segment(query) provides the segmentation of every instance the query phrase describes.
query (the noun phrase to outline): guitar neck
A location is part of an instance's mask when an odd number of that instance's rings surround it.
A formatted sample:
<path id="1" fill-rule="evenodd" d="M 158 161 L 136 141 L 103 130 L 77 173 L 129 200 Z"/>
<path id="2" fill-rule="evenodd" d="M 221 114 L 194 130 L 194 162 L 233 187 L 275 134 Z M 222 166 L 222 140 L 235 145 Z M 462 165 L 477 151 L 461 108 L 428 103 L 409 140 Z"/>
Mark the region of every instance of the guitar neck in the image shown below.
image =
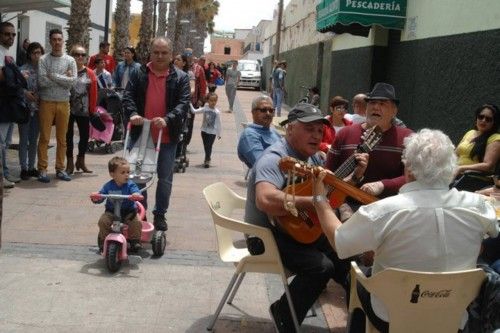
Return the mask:
<path id="1" fill-rule="evenodd" d="M 356 164 L 356 161 L 354 155 L 352 155 L 342 163 L 340 167 L 339 166 L 335 172 L 334 171 L 335 176 L 341 179 L 343 179 L 349 175 L 355 168 Z"/>
<path id="2" fill-rule="evenodd" d="M 378 198 L 361 190 L 356 187 L 349 184 L 343 181 L 342 179 L 328 173 L 324 179 L 324 183 L 344 193 L 363 204 L 368 204 L 378 200 Z"/>

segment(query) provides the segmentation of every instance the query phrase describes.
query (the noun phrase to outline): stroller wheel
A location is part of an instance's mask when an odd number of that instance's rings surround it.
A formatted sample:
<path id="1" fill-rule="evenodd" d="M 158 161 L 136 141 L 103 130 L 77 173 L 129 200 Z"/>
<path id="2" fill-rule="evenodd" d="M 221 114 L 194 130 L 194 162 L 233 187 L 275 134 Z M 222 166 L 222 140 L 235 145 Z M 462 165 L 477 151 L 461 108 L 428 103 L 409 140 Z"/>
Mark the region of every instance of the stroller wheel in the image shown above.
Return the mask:
<path id="1" fill-rule="evenodd" d="M 152 246 L 153 254 L 158 257 L 163 255 L 165 250 L 166 244 L 166 235 L 164 231 L 160 231 L 158 230 L 153 233 L 153 235 L 151 241 Z"/>
<path id="2" fill-rule="evenodd" d="M 95 149 L 95 143 L 94 141 L 90 141 L 88 144 L 87 150 L 90 152 L 93 152 Z"/>
<path id="3" fill-rule="evenodd" d="M 106 143 L 105 148 L 106 153 L 110 153 L 111 154 L 115 152 L 114 148 L 112 144 L 107 144 Z"/>

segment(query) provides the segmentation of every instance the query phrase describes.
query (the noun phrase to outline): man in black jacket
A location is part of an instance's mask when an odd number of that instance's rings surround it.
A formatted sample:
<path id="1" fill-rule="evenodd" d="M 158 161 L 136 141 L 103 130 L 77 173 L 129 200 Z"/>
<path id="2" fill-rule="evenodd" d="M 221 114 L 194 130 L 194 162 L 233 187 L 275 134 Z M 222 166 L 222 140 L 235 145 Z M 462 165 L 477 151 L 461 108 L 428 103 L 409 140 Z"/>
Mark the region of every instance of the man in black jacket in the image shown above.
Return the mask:
<path id="1" fill-rule="evenodd" d="M 161 145 L 157 167 L 158 179 L 155 206 L 153 212 L 155 229 L 160 230 L 168 230 L 165 215 L 168 208 L 172 185 L 176 148 L 189 107 L 190 95 L 189 77 L 183 72 L 177 69 L 171 64 L 172 56 L 172 46 L 171 41 L 163 37 L 156 37 L 151 44 L 151 62 L 142 67 L 131 76 L 126 91 L 124 92 L 123 105 L 125 113 L 128 117 L 132 126 L 131 135 L 132 139 L 140 133 L 144 118 L 152 120 L 151 134 L 155 142 L 158 138 L 159 130 L 162 129 Z"/>

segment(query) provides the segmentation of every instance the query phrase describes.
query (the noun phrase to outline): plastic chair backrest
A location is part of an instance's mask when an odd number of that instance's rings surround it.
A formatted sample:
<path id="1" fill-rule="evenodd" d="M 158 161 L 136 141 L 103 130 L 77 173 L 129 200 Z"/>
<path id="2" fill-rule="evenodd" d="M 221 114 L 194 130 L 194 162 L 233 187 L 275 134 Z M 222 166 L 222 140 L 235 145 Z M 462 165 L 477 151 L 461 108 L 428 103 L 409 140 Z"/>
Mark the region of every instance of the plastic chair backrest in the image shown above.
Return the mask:
<path id="1" fill-rule="evenodd" d="M 458 332 L 463 315 L 467 307 L 478 294 L 485 277 L 484 270 L 478 269 L 450 272 L 421 272 L 390 268 L 376 274 L 369 278 L 364 275 L 353 261 L 352 267 L 356 275 L 356 280 L 362 284 L 370 293 L 378 297 L 386 306 L 389 316 L 389 332 Z"/>
<path id="2" fill-rule="evenodd" d="M 244 209 L 245 205 L 245 199 L 235 193 L 223 183 L 219 182 L 208 186 L 202 191 L 209 206 L 216 231 L 219 255 L 222 261 L 238 263 L 237 271 L 243 272 L 256 272 L 280 274 L 286 276 L 272 232 L 267 228 L 254 225 L 230 217 L 236 209 Z M 264 253 L 257 255 L 250 255 L 247 249 L 236 248 L 233 243 L 233 235 L 235 231 L 238 232 L 259 237 L 264 243 L 265 249 Z"/>

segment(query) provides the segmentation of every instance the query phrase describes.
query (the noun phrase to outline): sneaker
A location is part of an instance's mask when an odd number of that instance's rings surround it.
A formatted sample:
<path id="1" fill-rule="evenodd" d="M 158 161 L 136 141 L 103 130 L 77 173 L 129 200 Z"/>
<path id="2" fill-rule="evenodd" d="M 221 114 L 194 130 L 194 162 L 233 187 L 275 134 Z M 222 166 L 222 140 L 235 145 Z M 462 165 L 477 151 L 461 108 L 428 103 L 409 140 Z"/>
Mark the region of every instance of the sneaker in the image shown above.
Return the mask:
<path id="1" fill-rule="evenodd" d="M 289 325 L 288 325 L 284 322 L 283 321 L 281 316 L 279 312 L 278 305 L 279 300 L 275 302 L 269 307 L 269 312 L 270 316 L 275 328 L 276 332 L 281 333 L 285 333 L 296 332 L 293 326 L 293 324 Z"/>
<path id="2" fill-rule="evenodd" d="M 168 227 L 165 216 L 163 215 L 154 215 L 154 219 L 153 223 L 156 230 L 164 231 L 168 230 Z"/>
<path id="3" fill-rule="evenodd" d="M 47 173 L 42 171 L 43 172 L 39 172 L 39 176 L 38 176 L 37 180 L 43 183 L 48 183 L 50 182 L 50 178 L 48 177 Z"/>
<path id="4" fill-rule="evenodd" d="M 210 160 L 205 160 L 203 165 L 205 169 L 206 168 L 209 168 L 210 166 Z"/>
<path id="5" fill-rule="evenodd" d="M 35 169 L 30 169 L 29 168 L 28 173 L 30 177 L 38 178 L 39 176 L 39 171 Z"/>
<path id="6" fill-rule="evenodd" d="M 30 175 L 28 170 L 21 170 L 20 177 L 23 180 L 28 180 L 30 179 Z"/>
<path id="7" fill-rule="evenodd" d="M 8 180 L 9 179 L 4 178 L 3 181 L 3 188 L 13 188 L 15 187 L 15 183 Z"/>
<path id="8" fill-rule="evenodd" d="M 56 173 L 56 177 L 61 180 L 66 181 L 71 181 L 71 177 L 64 171 L 57 171 Z"/>
<path id="9" fill-rule="evenodd" d="M 138 240 L 130 240 L 130 252 L 135 253 L 136 253 L 143 249 L 141 242 Z"/>
<path id="10" fill-rule="evenodd" d="M 4 176 L 4 179 L 6 179 L 11 182 L 16 183 L 20 182 L 21 180 L 21 179 L 12 175 L 9 174 Z"/>

